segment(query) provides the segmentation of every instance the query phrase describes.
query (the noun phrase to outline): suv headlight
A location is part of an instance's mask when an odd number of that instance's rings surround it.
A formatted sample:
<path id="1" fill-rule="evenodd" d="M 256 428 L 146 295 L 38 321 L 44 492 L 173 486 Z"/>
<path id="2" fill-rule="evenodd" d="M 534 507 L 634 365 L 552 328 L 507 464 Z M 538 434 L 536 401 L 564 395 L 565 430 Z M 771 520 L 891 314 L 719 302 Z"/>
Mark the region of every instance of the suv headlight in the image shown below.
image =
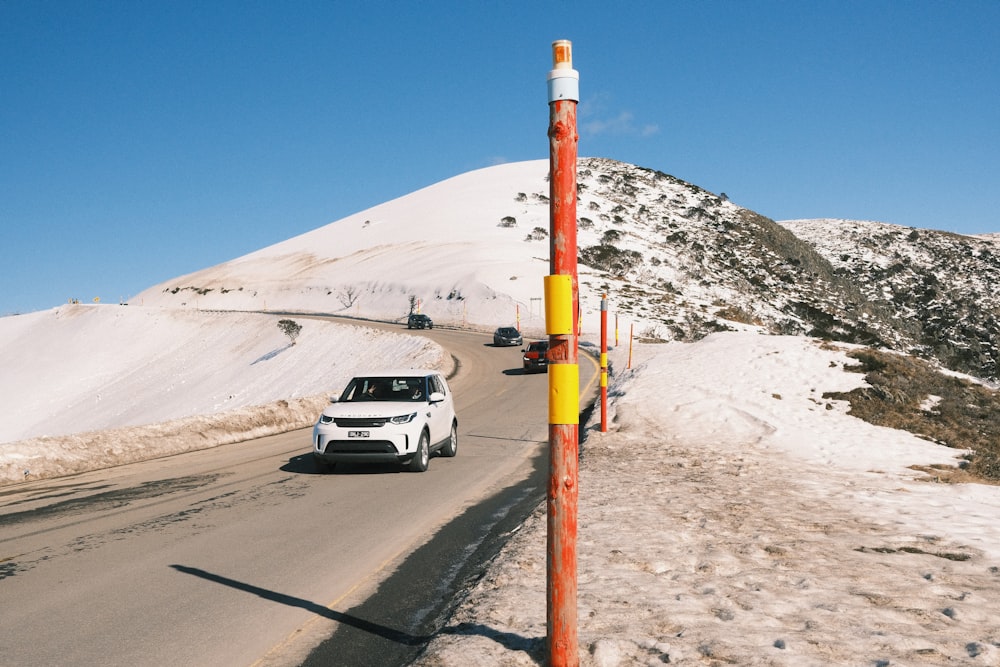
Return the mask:
<path id="1" fill-rule="evenodd" d="M 321 424 L 328 424 L 333 422 L 334 420 L 335 419 L 331 416 L 325 415 L 321 415 L 319 422 Z"/>
<path id="2" fill-rule="evenodd" d="M 413 412 L 405 415 L 395 416 L 389 419 L 390 423 L 399 425 L 400 424 L 406 424 L 411 422 L 415 418 L 417 414 L 416 412 Z"/>

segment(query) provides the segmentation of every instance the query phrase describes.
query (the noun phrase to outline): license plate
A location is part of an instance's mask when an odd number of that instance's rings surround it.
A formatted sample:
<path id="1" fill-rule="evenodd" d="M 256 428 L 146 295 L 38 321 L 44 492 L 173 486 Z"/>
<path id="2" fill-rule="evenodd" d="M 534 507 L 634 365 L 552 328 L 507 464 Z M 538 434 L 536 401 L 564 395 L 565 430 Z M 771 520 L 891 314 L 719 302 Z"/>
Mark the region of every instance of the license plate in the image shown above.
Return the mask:
<path id="1" fill-rule="evenodd" d="M 370 437 L 370 432 L 366 430 L 357 430 L 353 431 L 348 431 L 348 438 L 366 438 Z"/>

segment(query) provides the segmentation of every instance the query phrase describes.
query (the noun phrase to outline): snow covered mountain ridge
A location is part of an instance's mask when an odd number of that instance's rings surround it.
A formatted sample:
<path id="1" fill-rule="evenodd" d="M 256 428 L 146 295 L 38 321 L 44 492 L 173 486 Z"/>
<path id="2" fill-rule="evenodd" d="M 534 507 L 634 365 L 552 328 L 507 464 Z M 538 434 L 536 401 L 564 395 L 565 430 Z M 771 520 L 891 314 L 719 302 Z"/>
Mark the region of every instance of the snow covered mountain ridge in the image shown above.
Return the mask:
<path id="1" fill-rule="evenodd" d="M 943 366 L 995 382 L 1000 380 L 1000 297 L 989 287 L 1000 279 L 1000 235 L 967 236 L 866 221 L 824 220 L 775 221 L 665 173 L 602 158 L 581 158 L 578 167 L 578 236 L 581 308 L 585 330 L 595 331 L 601 296 L 607 293 L 612 311 L 635 324 L 636 334 L 647 340 L 695 340 L 712 331 L 755 325 L 773 333 L 810 335 L 892 349 L 939 361 Z M 548 268 L 548 161 L 539 160 L 496 166 L 464 174 L 243 257 L 152 287 L 137 297 L 143 304 L 234 310 L 278 310 L 335 313 L 399 321 L 414 309 L 427 313 L 438 323 L 487 328 L 516 322 L 529 331 L 542 329 L 541 285 Z"/>

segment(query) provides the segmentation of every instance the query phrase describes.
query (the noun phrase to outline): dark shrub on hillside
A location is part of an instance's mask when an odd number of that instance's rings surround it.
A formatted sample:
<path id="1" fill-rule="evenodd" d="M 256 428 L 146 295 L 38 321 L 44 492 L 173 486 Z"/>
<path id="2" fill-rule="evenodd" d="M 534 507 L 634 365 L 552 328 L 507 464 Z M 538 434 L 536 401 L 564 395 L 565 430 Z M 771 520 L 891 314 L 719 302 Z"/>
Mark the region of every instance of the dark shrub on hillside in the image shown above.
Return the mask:
<path id="1" fill-rule="evenodd" d="M 536 227 L 526 236 L 525 241 L 530 241 L 541 240 L 545 239 L 548 235 L 548 230 L 542 227 Z"/>
<path id="2" fill-rule="evenodd" d="M 642 255 L 636 251 L 619 249 L 611 245 L 605 245 L 592 246 L 581 249 L 578 256 L 578 262 L 587 266 L 616 275 L 624 275 L 642 263 Z"/>
<path id="3" fill-rule="evenodd" d="M 601 240 L 603 245 L 613 245 L 619 241 L 622 238 L 623 234 L 620 230 L 609 229 L 604 232 Z"/>

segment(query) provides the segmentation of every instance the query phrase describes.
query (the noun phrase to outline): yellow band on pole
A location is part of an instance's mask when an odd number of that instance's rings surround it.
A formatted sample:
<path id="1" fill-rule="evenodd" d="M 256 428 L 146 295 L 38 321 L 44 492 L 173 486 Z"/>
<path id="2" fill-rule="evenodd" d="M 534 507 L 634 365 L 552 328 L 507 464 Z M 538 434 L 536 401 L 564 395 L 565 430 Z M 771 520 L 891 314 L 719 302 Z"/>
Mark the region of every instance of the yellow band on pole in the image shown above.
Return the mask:
<path id="1" fill-rule="evenodd" d="M 573 334 L 572 281 L 571 276 L 560 274 L 544 276 L 545 315 L 546 319 L 546 332 L 550 335 Z"/>
<path id="2" fill-rule="evenodd" d="M 552 363 L 548 364 L 549 415 L 549 424 L 561 425 L 574 424 L 579 424 L 579 366 L 575 364 Z"/>
<path id="3" fill-rule="evenodd" d="M 600 387 L 602 388 L 606 388 L 607 386 L 607 377 L 608 375 L 606 371 L 602 371 L 601 373 L 600 380 Z"/>

